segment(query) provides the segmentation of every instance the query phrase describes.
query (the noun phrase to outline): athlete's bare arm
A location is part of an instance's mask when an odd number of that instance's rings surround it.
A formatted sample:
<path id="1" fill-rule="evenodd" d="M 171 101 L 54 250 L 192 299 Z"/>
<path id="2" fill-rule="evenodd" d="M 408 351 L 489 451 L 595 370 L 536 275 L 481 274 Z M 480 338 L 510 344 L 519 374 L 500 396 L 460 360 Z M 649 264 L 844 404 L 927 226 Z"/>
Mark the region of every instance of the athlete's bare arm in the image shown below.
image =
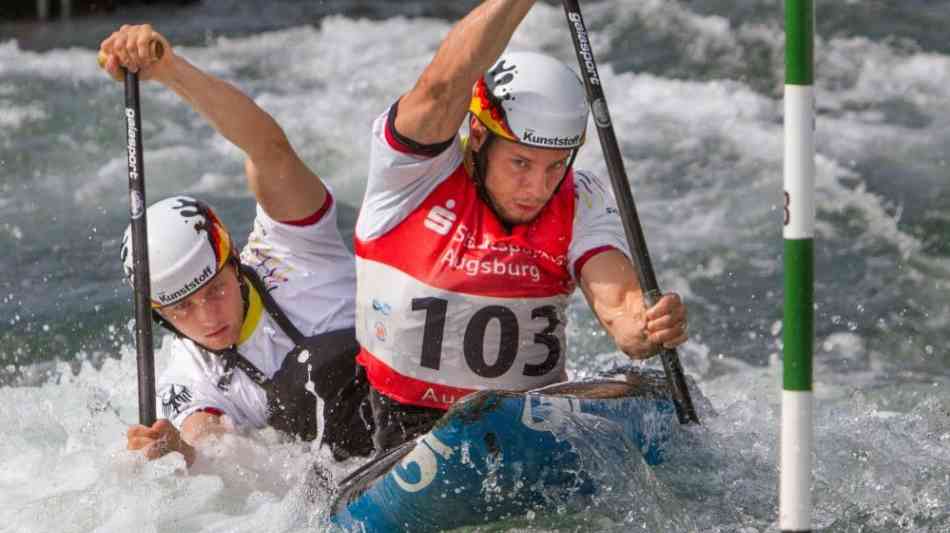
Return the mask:
<path id="1" fill-rule="evenodd" d="M 127 449 L 132 450 L 140 450 L 150 460 L 157 459 L 171 452 L 180 452 L 184 457 L 188 466 L 192 465 L 196 457 L 196 446 L 200 446 L 202 440 L 213 435 L 217 435 L 227 432 L 220 416 L 204 412 L 197 412 L 186 417 L 180 433 L 167 419 L 159 419 L 150 427 L 135 425 L 130 427 L 127 433 Z"/>
<path id="2" fill-rule="evenodd" d="M 647 310 L 634 266 L 624 254 L 616 250 L 608 250 L 593 257 L 581 269 L 580 286 L 596 316 L 621 350 L 633 359 L 642 359 L 654 355 L 661 347 L 674 348 L 687 340 L 687 314 L 685 306 L 677 294 L 667 293 L 651 308 Z"/>
<path id="3" fill-rule="evenodd" d="M 281 128 L 273 118 L 233 85 L 200 70 L 176 54 L 166 39 L 149 25 L 124 26 L 103 41 L 100 47 L 104 70 L 118 78 L 121 66 L 138 72 L 141 80 L 153 79 L 170 88 L 210 122 L 215 129 L 247 154 L 246 169 L 250 186 L 260 204 L 270 217 L 282 221 L 303 219 L 313 214 L 323 206 L 327 192 L 320 179 L 301 161 Z M 150 44 L 154 41 L 161 42 L 165 51 L 160 60 L 152 57 Z"/>
<path id="4" fill-rule="evenodd" d="M 517 27 L 536 0 L 488 0 L 475 9 L 454 26 L 442 43 L 431 63 L 426 68 L 413 88 L 400 99 L 395 128 L 400 134 L 421 144 L 434 144 L 452 139 L 457 133 L 467 113 L 473 86 L 480 76 L 494 63 L 504 50 Z"/>

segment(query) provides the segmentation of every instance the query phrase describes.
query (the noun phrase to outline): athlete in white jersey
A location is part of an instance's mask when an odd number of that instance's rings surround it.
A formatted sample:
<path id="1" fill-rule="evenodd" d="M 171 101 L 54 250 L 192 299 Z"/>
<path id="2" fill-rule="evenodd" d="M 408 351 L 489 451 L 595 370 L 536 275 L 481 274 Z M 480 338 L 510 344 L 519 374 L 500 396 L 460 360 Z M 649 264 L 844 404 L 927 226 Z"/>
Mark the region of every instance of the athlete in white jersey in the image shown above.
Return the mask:
<path id="1" fill-rule="evenodd" d="M 233 86 L 199 70 L 177 55 L 164 37 L 145 25 L 123 27 L 101 43 L 100 65 L 115 78 L 122 67 L 139 72 L 140 79 L 153 79 L 174 90 L 220 132 L 247 154 L 246 173 L 258 203 L 254 228 L 240 257 L 233 248 L 231 237 L 212 209 L 200 200 L 180 195 L 158 202 L 147 209 L 151 298 L 155 319 L 176 335 L 164 344 L 160 356 L 169 358 L 166 370 L 157 383 L 160 419 L 152 427 L 134 426 L 128 431 L 128 447 L 154 459 L 171 451 L 180 451 L 191 465 L 204 438 L 230 429 L 272 427 L 291 435 L 329 447 L 337 459 L 371 453 L 373 423 L 364 371 L 354 363 L 358 348 L 353 327 L 355 279 L 353 256 L 344 245 L 336 225 L 337 212 L 329 189 L 299 158 L 276 121 Z M 129 229 L 123 241 L 122 254 L 126 274 L 131 280 L 133 264 Z M 161 42 L 165 53 L 159 58 L 150 57 L 152 42 Z"/>
<path id="2" fill-rule="evenodd" d="M 653 356 L 661 346 L 672 348 L 686 341 L 686 309 L 676 294 L 667 294 L 647 310 L 612 195 L 595 175 L 570 168 L 586 133 L 588 110 L 583 87 L 577 75 L 561 62 L 540 54 L 519 51 L 499 57 L 533 0 L 488 0 L 454 27 L 412 90 L 401 97 L 374 125 L 368 185 L 356 232 L 357 280 L 357 336 L 362 348 L 357 361 L 367 370 L 377 427 L 376 447 L 385 450 L 424 432 L 461 396 L 479 389 L 527 390 L 565 379 L 565 309 L 572 291 L 579 285 L 598 319 L 623 352 L 635 360 Z M 469 112 L 470 139 L 461 142 L 458 131 Z"/>

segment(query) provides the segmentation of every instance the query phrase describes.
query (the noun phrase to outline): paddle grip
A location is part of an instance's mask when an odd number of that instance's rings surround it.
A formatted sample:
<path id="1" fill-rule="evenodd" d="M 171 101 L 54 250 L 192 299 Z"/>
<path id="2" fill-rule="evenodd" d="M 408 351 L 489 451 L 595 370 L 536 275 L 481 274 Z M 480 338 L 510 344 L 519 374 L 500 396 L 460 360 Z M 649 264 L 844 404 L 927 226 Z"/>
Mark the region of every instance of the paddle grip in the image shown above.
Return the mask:
<path id="1" fill-rule="evenodd" d="M 157 39 L 150 42 L 149 46 L 150 54 L 150 59 L 157 61 L 162 59 L 164 55 L 164 45 Z M 100 68 L 104 67 L 108 59 L 108 55 L 104 52 L 100 50 L 97 56 L 97 63 Z M 121 71 L 125 69 L 120 69 L 120 71 L 114 78 L 117 81 L 125 81 L 124 75 Z"/>

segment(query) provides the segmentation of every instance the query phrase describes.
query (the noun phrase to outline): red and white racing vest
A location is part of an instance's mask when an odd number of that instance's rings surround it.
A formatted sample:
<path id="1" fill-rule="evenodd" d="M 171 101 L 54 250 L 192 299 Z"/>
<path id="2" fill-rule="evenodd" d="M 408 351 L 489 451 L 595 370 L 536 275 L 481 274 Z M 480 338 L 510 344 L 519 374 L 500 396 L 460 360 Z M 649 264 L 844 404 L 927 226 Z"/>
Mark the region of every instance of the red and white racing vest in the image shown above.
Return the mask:
<path id="1" fill-rule="evenodd" d="M 569 269 L 568 250 L 572 238 L 575 204 L 573 171 L 534 222 L 516 226 L 510 234 L 479 196 L 473 182 L 462 164 L 456 170 L 436 187 L 407 217 L 381 236 L 365 240 L 355 238 L 357 274 L 357 337 L 363 347 L 357 361 L 366 368 L 370 383 L 382 393 L 402 403 L 445 409 L 467 393 L 482 389 L 525 390 L 558 381 L 565 366 L 565 308 L 575 285 Z"/>

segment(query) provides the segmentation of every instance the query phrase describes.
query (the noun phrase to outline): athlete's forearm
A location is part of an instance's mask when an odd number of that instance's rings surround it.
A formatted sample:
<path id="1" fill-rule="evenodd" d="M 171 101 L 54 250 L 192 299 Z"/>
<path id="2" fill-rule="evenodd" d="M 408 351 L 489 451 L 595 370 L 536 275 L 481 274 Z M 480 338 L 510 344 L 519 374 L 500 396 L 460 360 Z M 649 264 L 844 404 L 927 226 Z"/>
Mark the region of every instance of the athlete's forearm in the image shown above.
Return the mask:
<path id="1" fill-rule="evenodd" d="M 622 253 L 616 250 L 609 250 L 596 255 L 585 264 L 581 272 L 580 285 L 594 314 L 621 351 L 634 358 L 645 358 L 656 352 L 657 347 L 650 343 L 647 331 L 646 308 L 634 266 L 630 262 Z"/>
<path id="2" fill-rule="evenodd" d="M 614 341 L 620 351 L 635 359 L 647 358 L 656 353 L 657 347 L 650 342 L 646 328 L 645 310 L 643 305 L 641 291 L 633 289 L 623 291 L 619 290 L 610 290 L 614 294 L 606 295 L 604 291 L 600 291 L 599 296 L 589 297 L 592 309 L 606 331 Z"/>
<path id="3" fill-rule="evenodd" d="M 396 128 L 400 133 L 419 143 L 432 144 L 453 138 L 466 115 L 473 85 L 478 79 L 497 59 L 507 46 L 515 30 L 533 5 L 536 0 L 488 0 L 475 9 L 453 27 L 441 45 L 432 61 L 420 77 L 413 89 L 401 99 Z"/>
<path id="4" fill-rule="evenodd" d="M 191 466 L 195 461 L 197 454 L 196 448 L 201 446 L 201 442 L 210 437 L 220 435 L 228 432 L 227 428 L 222 422 L 220 416 L 210 414 L 203 412 L 197 412 L 187 417 L 182 425 L 181 434 L 178 450 L 185 457 L 187 466 Z"/>
<path id="5" fill-rule="evenodd" d="M 294 221 L 310 217 L 325 205 L 326 191 L 321 181 L 300 159 L 290 144 L 284 132 L 273 118 L 233 85 L 198 69 L 176 54 L 169 42 L 148 24 L 134 26 L 123 26 L 104 40 L 100 46 L 99 65 L 115 79 L 122 78 L 122 68 L 134 69 L 143 80 L 152 79 L 166 85 L 208 120 L 216 130 L 247 154 L 246 170 L 249 184 L 258 202 L 272 218 L 282 221 Z"/>
<path id="6" fill-rule="evenodd" d="M 186 101 L 212 124 L 215 129 L 247 154 L 246 171 L 250 187 L 258 202 L 272 218 L 283 221 L 296 220 L 310 216 L 325 204 L 326 191 L 321 181 L 299 158 L 282 129 L 272 117 L 232 84 L 204 72 L 177 56 L 160 80 Z"/>
<path id="7" fill-rule="evenodd" d="M 217 131 L 241 149 L 259 165 L 279 155 L 283 151 L 290 148 L 288 139 L 276 121 L 250 98 L 231 84 L 201 70 L 179 56 L 175 56 L 173 62 L 159 80 L 192 106 L 194 110 L 206 118 Z"/>
<path id="8" fill-rule="evenodd" d="M 687 341 L 687 308 L 677 293 L 665 293 L 649 307 L 638 280 L 636 268 L 624 254 L 614 249 L 606 251 L 594 256 L 582 267 L 580 285 L 593 311 L 619 348 L 630 357 L 637 359 L 647 358 L 657 353 L 662 348 L 673 348 Z"/>

